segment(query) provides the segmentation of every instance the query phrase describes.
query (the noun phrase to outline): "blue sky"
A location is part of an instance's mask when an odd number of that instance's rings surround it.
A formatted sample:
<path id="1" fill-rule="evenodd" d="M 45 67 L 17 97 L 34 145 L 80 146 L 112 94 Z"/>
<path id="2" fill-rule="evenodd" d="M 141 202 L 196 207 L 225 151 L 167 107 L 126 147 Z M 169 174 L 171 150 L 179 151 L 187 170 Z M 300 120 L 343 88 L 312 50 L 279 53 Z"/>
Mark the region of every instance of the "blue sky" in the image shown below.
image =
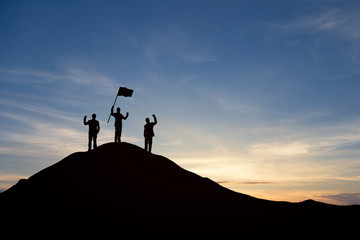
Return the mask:
<path id="1" fill-rule="evenodd" d="M 96 113 L 101 126 L 98 143 L 102 144 L 113 140 L 114 131 L 113 122 L 106 123 L 118 86 L 124 86 L 135 90 L 132 98 L 119 98 L 117 104 L 124 113 L 129 112 L 130 116 L 123 124 L 123 140 L 143 147 L 142 132 L 145 118 L 155 113 L 159 122 L 155 129 L 153 152 L 166 156 L 188 170 L 210 178 L 231 189 L 257 197 L 275 200 L 300 201 L 310 198 L 337 204 L 360 204 L 360 80 L 360 3 L 356 1 L 212 1 L 0 1 L 0 142 L 0 189 L 6 189 L 21 178 L 25 178 L 75 152 L 87 150 L 87 128 L 82 123 L 82 116 Z"/>

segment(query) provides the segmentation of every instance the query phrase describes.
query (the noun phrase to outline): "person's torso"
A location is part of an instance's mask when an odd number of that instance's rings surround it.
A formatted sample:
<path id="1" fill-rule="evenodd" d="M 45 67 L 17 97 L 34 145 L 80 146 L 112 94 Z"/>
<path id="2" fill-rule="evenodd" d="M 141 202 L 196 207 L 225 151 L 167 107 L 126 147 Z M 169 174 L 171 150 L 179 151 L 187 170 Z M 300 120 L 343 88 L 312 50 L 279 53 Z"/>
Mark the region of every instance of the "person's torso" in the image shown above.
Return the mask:
<path id="1" fill-rule="evenodd" d="M 97 120 L 92 119 L 88 121 L 89 125 L 89 132 L 97 132 L 99 124 Z"/>
<path id="2" fill-rule="evenodd" d="M 122 119 L 124 118 L 122 114 L 120 113 L 114 113 L 113 115 L 115 118 L 115 126 L 121 126 L 122 124 Z"/>
<path id="3" fill-rule="evenodd" d="M 144 125 L 144 135 L 147 136 L 154 136 L 154 133 L 153 128 L 154 124 L 152 123 L 148 123 Z"/>

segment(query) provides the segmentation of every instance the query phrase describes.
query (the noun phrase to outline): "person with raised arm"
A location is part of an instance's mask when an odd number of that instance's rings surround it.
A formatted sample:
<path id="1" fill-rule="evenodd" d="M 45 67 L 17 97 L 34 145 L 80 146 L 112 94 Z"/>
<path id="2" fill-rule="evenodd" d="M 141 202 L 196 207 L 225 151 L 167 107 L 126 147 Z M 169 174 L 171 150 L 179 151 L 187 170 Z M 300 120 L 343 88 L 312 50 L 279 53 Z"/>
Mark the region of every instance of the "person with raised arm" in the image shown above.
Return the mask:
<path id="1" fill-rule="evenodd" d="M 88 140 L 88 149 L 90 152 L 91 148 L 91 144 L 93 141 L 93 148 L 95 149 L 97 146 L 97 141 L 96 143 L 97 135 L 100 130 L 100 126 L 98 121 L 96 119 L 96 113 L 92 114 L 92 119 L 88 121 L 86 121 L 87 116 L 84 116 L 84 117 L 83 121 L 84 125 L 89 125 Z"/>
<path id="2" fill-rule="evenodd" d="M 111 117 L 112 115 L 115 119 L 115 125 L 114 123 L 115 129 L 115 139 L 114 137 L 115 142 L 121 142 L 122 126 L 122 120 L 126 120 L 128 118 L 129 114 L 127 111 L 125 118 L 120 112 L 120 108 L 118 106 L 116 113 L 114 113 L 114 106 L 112 106 L 111 111 Z"/>
<path id="3" fill-rule="evenodd" d="M 157 119 L 155 115 L 156 114 L 153 114 L 154 122 L 150 122 L 150 119 L 148 118 L 145 119 L 146 123 L 144 126 L 144 130 L 145 146 L 145 150 L 150 152 L 151 154 L 152 146 L 152 139 L 155 135 L 153 129 L 153 128 L 157 123 Z"/>

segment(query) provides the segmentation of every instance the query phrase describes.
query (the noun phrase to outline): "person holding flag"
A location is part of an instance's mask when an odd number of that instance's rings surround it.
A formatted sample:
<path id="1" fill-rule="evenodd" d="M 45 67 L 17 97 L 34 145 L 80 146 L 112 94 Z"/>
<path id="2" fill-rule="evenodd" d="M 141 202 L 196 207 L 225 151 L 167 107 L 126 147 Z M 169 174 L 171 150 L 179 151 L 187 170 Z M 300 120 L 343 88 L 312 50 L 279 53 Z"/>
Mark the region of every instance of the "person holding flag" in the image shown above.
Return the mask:
<path id="1" fill-rule="evenodd" d="M 126 120 L 128 118 L 129 114 L 127 111 L 125 118 L 120 112 L 120 108 L 118 106 L 116 113 L 114 113 L 114 106 L 112 106 L 111 111 L 111 117 L 112 115 L 115 119 L 115 125 L 114 123 L 115 129 L 115 142 L 121 142 L 122 125 L 122 121 L 123 119 Z"/>
<path id="2" fill-rule="evenodd" d="M 115 119 L 115 125 L 114 123 L 115 129 L 115 142 L 121 142 L 122 124 L 122 120 L 126 120 L 128 118 L 129 114 L 127 111 L 125 118 L 120 112 L 120 108 L 118 106 L 116 114 L 115 112 L 114 114 L 114 107 L 118 96 L 131 97 L 133 93 L 133 91 L 132 89 L 128 89 L 124 87 L 120 87 L 117 94 L 113 105 L 111 109 L 111 113 L 110 114 L 107 122 L 109 123 L 110 118 L 112 115 Z"/>

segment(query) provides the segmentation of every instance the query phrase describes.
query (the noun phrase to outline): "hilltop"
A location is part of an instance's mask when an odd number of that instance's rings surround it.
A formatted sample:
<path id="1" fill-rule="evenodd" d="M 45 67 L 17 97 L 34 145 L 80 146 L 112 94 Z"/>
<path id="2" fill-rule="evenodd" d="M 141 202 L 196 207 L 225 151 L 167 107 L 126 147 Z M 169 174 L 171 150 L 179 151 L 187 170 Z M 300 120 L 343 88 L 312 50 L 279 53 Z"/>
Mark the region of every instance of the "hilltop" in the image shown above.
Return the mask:
<path id="1" fill-rule="evenodd" d="M 354 234 L 356 229 L 354 219 L 360 215 L 360 206 L 336 206 L 308 200 L 300 203 L 278 202 L 260 199 L 226 189 L 208 178 L 202 177 L 184 169 L 165 157 L 149 153 L 137 146 L 127 143 L 108 143 L 88 152 L 78 152 L 71 155 L 26 179 L 21 180 L 11 188 L 0 194 L 0 203 L 2 207 L 2 226 L 6 235 L 25 236 L 31 235 L 38 236 L 51 234 L 88 236 L 103 235 L 134 237 L 161 236 L 169 238 L 184 236 L 250 236 L 254 238 L 271 236 L 276 237 L 296 236 L 305 238 L 309 235 L 330 236 L 334 234 Z"/>

